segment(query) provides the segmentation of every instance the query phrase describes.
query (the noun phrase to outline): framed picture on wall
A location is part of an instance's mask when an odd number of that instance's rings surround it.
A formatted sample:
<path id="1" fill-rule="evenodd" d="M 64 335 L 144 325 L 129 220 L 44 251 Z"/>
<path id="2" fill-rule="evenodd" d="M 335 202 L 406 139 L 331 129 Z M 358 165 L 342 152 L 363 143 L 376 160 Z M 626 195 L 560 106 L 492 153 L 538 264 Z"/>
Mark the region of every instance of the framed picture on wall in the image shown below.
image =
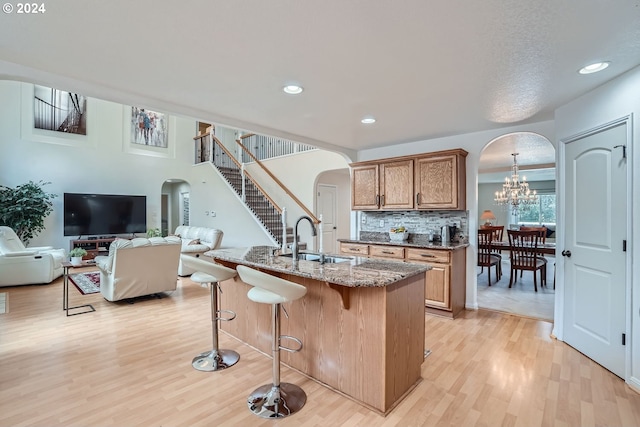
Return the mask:
<path id="1" fill-rule="evenodd" d="M 147 156 L 171 158 L 175 158 L 176 144 L 175 143 L 176 121 L 177 117 L 143 108 L 125 105 L 123 108 L 123 137 L 122 141 L 123 145 L 123 151 L 132 154 Z"/>
<path id="2" fill-rule="evenodd" d="M 87 134 L 86 116 L 87 98 L 82 95 L 61 90 L 38 85 L 33 85 L 33 108 L 34 128 L 52 131 L 83 135 Z"/>
<path id="3" fill-rule="evenodd" d="M 138 107 L 131 107 L 131 143 L 152 147 L 168 148 L 167 118 L 165 114 Z"/>

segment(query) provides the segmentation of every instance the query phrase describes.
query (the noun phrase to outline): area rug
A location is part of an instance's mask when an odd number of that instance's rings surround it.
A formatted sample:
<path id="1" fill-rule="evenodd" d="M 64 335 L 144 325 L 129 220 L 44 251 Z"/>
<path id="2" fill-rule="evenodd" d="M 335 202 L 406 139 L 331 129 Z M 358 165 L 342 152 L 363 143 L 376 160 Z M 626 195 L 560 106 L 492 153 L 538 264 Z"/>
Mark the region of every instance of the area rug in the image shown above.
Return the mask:
<path id="1" fill-rule="evenodd" d="M 73 274 L 69 275 L 69 278 L 81 294 L 85 295 L 100 292 L 100 272 L 89 272 L 87 273 L 81 273 Z"/>

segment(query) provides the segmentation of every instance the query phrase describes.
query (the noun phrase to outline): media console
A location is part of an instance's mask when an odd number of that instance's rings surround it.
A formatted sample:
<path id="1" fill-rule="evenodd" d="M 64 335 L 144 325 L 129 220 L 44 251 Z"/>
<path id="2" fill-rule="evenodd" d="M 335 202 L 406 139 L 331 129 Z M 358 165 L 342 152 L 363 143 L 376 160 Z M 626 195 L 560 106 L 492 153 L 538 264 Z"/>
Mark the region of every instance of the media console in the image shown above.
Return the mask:
<path id="1" fill-rule="evenodd" d="M 99 255 L 106 255 L 108 252 L 110 244 L 115 240 L 115 236 L 110 238 L 91 238 L 76 240 L 72 240 L 70 243 L 70 249 L 78 248 L 77 247 L 85 249 L 88 253 L 82 258 L 85 260 L 95 259 L 94 258 Z"/>

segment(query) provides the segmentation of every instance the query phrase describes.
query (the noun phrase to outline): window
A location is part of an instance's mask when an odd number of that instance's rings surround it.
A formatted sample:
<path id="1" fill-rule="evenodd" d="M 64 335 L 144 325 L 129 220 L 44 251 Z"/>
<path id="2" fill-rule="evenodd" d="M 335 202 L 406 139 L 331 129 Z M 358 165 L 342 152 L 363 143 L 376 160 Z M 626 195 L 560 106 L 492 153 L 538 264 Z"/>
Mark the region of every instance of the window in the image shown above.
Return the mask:
<path id="1" fill-rule="evenodd" d="M 518 223 L 520 224 L 524 223 L 531 224 L 533 223 L 538 224 L 556 224 L 556 194 L 538 194 L 538 203 L 533 205 L 521 205 L 519 211 L 519 216 Z"/>

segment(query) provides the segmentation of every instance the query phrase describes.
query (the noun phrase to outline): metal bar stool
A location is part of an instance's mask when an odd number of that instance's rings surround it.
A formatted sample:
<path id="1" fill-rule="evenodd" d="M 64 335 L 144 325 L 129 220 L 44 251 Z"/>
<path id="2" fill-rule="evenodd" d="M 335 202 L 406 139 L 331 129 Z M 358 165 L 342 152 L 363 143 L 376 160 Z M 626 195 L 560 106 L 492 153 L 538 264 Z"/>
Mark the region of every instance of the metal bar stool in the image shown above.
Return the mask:
<path id="1" fill-rule="evenodd" d="M 272 305 L 272 354 L 273 358 L 272 371 L 273 379 L 272 384 L 263 385 L 252 392 L 248 399 L 248 407 L 255 414 L 263 418 L 282 418 L 290 415 L 300 410 L 306 402 L 306 393 L 298 386 L 293 384 L 280 382 L 280 349 L 292 352 L 296 352 L 302 350 L 302 343 L 299 339 L 285 335 L 280 335 L 280 309 L 282 303 L 296 300 L 303 297 L 307 291 L 304 286 L 261 272 L 245 266 L 239 265 L 237 271 L 242 281 L 254 287 L 249 290 L 247 296 L 254 302 Z M 292 340 L 298 343 L 299 347 L 294 349 L 282 346 L 280 341 L 284 338 Z"/>
<path id="2" fill-rule="evenodd" d="M 192 366 L 196 369 L 202 371 L 217 371 L 225 369 L 237 363 L 240 357 L 238 353 L 232 350 L 218 349 L 218 328 L 217 321 L 230 321 L 236 318 L 236 313 L 230 310 L 218 310 L 218 291 L 222 293 L 219 282 L 235 277 L 238 273 L 234 270 L 193 256 L 182 254 L 181 258 L 183 265 L 194 269 L 197 271 L 191 275 L 190 279 L 196 283 L 205 284 L 209 284 L 210 290 L 211 302 L 212 339 L 213 343 L 212 350 L 201 353 L 192 360 Z M 218 317 L 221 312 L 229 313 L 232 316 L 227 318 Z"/>

